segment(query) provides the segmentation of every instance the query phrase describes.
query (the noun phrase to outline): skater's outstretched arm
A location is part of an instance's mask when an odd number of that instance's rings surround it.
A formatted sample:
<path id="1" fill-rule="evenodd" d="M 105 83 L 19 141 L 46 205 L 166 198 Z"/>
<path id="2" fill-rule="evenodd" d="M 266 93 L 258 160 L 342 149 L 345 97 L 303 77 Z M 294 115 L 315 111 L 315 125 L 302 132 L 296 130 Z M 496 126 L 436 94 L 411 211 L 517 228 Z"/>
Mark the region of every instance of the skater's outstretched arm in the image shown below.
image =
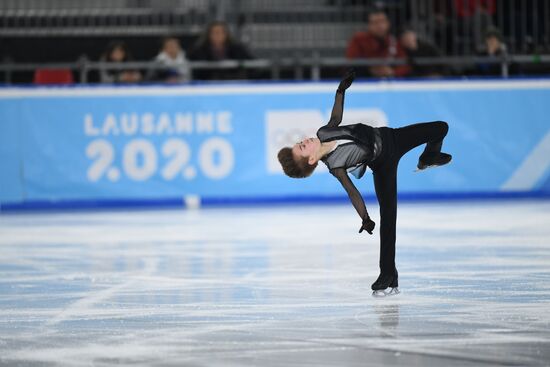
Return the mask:
<path id="1" fill-rule="evenodd" d="M 339 84 L 335 97 L 334 105 L 333 106 L 330 119 L 326 126 L 331 127 L 336 127 L 342 122 L 344 103 L 345 95 L 345 91 L 352 83 L 355 77 L 355 73 L 353 70 L 349 70 Z"/>
<path id="2" fill-rule="evenodd" d="M 337 168 L 330 171 L 339 181 L 347 192 L 349 198 L 357 212 L 362 220 L 362 225 L 359 232 L 365 230 L 371 235 L 375 225 L 375 224 L 370 218 L 367 211 L 364 201 L 361 195 L 349 177 L 345 169 L 343 168 Z"/>
<path id="3" fill-rule="evenodd" d="M 336 127 L 341 123 L 343 114 L 343 108 L 345 96 L 345 91 L 337 91 L 335 97 L 335 99 L 330 119 L 327 124 L 328 127 Z"/>

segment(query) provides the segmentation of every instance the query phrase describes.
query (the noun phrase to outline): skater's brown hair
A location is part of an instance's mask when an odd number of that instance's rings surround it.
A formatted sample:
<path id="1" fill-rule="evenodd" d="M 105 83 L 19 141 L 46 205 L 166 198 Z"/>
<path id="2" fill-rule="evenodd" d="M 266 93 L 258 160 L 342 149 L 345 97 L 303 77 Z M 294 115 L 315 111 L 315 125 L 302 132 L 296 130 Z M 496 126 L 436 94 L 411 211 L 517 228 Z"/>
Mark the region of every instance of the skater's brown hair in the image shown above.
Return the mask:
<path id="1" fill-rule="evenodd" d="M 317 166 L 318 162 L 312 165 L 308 164 L 308 158 L 304 157 L 299 159 L 295 159 L 291 148 L 286 147 L 281 149 L 278 153 L 278 159 L 282 167 L 285 174 L 290 177 L 295 178 L 304 178 L 310 176 L 314 170 Z"/>

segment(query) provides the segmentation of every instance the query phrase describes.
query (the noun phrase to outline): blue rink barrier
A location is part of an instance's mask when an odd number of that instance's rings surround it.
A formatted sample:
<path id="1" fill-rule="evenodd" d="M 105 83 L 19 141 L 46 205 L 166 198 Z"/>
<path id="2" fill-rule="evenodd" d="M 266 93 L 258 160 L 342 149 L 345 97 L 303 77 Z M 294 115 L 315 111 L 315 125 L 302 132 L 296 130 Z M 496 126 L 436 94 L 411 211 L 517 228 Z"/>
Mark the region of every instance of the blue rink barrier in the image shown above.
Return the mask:
<path id="1" fill-rule="evenodd" d="M 283 175 L 276 158 L 278 149 L 315 133 L 329 118 L 336 83 L 279 84 L 113 87 L 5 88 L 0 91 L 0 211 L 38 209 L 141 207 L 332 202 L 348 200 L 338 182 L 322 167 L 310 178 L 303 180 L 290 179 Z M 417 148 L 405 156 L 400 164 L 399 183 L 400 199 L 476 199 L 487 198 L 550 197 L 550 80 L 525 80 L 394 82 L 355 83 L 347 93 L 344 124 L 360 122 L 376 126 L 397 127 L 416 122 L 440 120 L 447 121 L 451 127 L 443 149 L 453 154 L 453 163 L 443 168 L 413 173 L 421 148 Z M 353 180 L 361 192 L 371 201 L 374 197 L 370 174 L 359 181 Z"/>

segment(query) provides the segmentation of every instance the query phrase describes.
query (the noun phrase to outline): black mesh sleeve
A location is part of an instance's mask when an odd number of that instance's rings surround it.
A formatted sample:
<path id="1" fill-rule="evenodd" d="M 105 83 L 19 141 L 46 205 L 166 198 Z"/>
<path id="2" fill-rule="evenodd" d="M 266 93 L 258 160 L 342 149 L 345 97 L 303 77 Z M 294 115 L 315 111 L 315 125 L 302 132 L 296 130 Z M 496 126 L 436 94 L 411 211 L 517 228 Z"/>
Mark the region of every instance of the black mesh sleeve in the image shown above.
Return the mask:
<path id="1" fill-rule="evenodd" d="M 342 185 L 346 191 L 351 202 L 362 220 L 368 213 L 363 199 L 360 193 L 352 182 L 344 168 L 337 168 L 330 171 L 339 181 Z"/>
<path id="2" fill-rule="evenodd" d="M 345 91 L 337 91 L 335 97 L 334 105 L 333 106 L 330 119 L 328 123 L 327 124 L 328 127 L 334 127 L 338 126 L 341 122 L 342 121 L 345 95 Z"/>

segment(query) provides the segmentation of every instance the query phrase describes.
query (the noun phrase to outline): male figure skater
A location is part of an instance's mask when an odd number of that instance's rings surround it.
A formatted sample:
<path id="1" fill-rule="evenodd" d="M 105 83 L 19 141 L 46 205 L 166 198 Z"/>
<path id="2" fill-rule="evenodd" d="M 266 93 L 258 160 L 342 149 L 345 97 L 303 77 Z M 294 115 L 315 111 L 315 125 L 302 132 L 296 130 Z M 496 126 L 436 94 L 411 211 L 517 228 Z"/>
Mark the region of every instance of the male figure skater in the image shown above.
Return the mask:
<path id="1" fill-rule="evenodd" d="M 376 223 L 370 218 L 361 195 L 348 176 L 348 172 L 359 178 L 363 176 L 368 165 L 372 169 L 376 194 L 380 209 L 380 275 L 372 285 L 373 296 L 382 296 L 398 294 L 398 274 L 395 263 L 396 220 L 397 216 L 397 169 L 400 158 L 410 150 L 422 144 L 427 144 L 420 157 L 417 166 L 418 170 L 444 165 L 451 161 L 451 155 L 441 152 L 442 142 L 448 131 L 448 123 L 441 121 L 415 124 L 398 128 L 375 128 L 362 124 L 339 126 L 342 120 L 345 91 L 352 83 L 356 74 L 350 70 L 339 84 L 329 122 L 317 131 L 317 137 L 303 140 L 292 147 L 285 147 L 279 151 L 278 158 L 286 175 L 295 178 L 305 178 L 312 174 L 320 159 L 327 166 L 331 174 L 335 176 L 343 186 L 362 221 L 359 233 L 365 230 L 371 235 Z"/>

